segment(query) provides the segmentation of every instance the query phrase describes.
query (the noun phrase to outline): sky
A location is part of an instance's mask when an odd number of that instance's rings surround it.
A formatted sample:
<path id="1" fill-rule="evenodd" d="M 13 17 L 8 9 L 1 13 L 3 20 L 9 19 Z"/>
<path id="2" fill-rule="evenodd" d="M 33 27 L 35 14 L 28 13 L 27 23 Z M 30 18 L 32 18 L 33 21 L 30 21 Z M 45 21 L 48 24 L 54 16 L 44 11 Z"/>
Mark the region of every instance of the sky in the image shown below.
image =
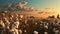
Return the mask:
<path id="1" fill-rule="evenodd" d="M 47 8 L 56 9 L 60 9 L 60 0 L 0 0 L 0 6 L 3 6 L 9 3 L 21 2 L 25 1 L 28 2 L 27 6 L 31 6 L 35 8 Z"/>
<path id="2" fill-rule="evenodd" d="M 33 7 L 37 9 L 44 9 L 48 8 L 50 11 L 50 9 L 56 11 L 56 14 L 60 14 L 60 0 L 0 0 L 0 6 L 4 6 L 3 7 L 9 3 L 13 3 L 24 2 L 24 1 L 27 2 L 27 5 L 25 6 L 29 7 Z M 45 12 L 45 14 L 46 14 L 46 13 Z"/>
<path id="3" fill-rule="evenodd" d="M 58 11 L 59 14 L 60 10 L 60 0 L 0 0 L 0 6 L 4 6 L 8 4 L 9 3 L 15 3 L 16 1 L 16 3 L 25 1 L 29 3 L 25 6 L 29 7 L 33 7 L 37 9 L 43 9 L 48 8 L 52 10 Z"/>

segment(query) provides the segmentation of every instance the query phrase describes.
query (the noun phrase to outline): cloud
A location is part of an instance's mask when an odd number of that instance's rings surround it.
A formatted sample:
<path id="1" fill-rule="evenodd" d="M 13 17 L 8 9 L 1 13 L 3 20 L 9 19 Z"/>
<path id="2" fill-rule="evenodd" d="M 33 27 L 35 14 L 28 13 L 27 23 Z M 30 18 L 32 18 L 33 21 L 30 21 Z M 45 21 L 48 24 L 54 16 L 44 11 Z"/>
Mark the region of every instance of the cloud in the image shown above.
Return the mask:
<path id="1" fill-rule="evenodd" d="M 12 5 L 10 2 L 7 6 L 7 7 L 11 7 Z"/>
<path id="2" fill-rule="evenodd" d="M 25 1 L 24 2 L 19 2 L 19 3 L 9 3 L 7 7 L 10 8 L 11 10 L 31 11 L 32 12 L 32 11 L 39 11 L 36 9 L 32 7 L 28 7 L 26 6 L 29 3 Z M 18 6 L 18 7 L 17 7 Z M 18 8 L 18 9 L 17 9 Z"/>
<path id="3" fill-rule="evenodd" d="M 25 5 L 29 2 L 24 2 L 26 1 L 22 2 L 20 3 L 24 5 Z"/>
<path id="4" fill-rule="evenodd" d="M 22 8 L 28 3 L 24 1 L 24 2 L 17 3 L 19 4 L 17 5 L 21 8 Z"/>
<path id="5" fill-rule="evenodd" d="M 49 9 L 51 8 L 46 8 L 42 10 L 39 10 L 32 7 L 29 7 L 25 6 L 29 3 L 25 1 L 24 2 L 20 2 L 15 5 L 13 4 L 8 4 L 8 7 L 11 7 L 12 5 L 20 7 L 18 9 L 22 10 L 23 11 L 28 11 L 26 12 L 31 11 L 31 12 L 34 11 L 39 13 L 37 14 L 50 14 L 48 13 L 53 11 Z M 17 8 L 15 9 L 15 6 L 13 9 L 14 9 L 16 10 Z"/>

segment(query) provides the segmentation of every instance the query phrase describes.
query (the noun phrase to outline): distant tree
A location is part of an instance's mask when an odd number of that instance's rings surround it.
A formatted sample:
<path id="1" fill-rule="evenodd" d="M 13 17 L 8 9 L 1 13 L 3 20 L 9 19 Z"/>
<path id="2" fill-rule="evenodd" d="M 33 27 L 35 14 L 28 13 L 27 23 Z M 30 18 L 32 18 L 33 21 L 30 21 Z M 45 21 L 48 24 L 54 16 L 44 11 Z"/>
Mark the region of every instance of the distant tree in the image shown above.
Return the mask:
<path id="1" fill-rule="evenodd" d="M 47 17 L 49 18 L 55 18 L 55 16 L 53 15 L 51 16 Z"/>
<path id="2" fill-rule="evenodd" d="M 54 14 L 53 16 L 52 14 L 52 18 L 55 18 Z"/>
<path id="3" fill-rule="evenodd" d="M 58 13 L 57 18 L 59 18 L 59 14 Z"/>
<path id="4" fill-rule="evenodd" d="M 34 16 L 30 16 L 30 18 L 36 18 Z"/>

